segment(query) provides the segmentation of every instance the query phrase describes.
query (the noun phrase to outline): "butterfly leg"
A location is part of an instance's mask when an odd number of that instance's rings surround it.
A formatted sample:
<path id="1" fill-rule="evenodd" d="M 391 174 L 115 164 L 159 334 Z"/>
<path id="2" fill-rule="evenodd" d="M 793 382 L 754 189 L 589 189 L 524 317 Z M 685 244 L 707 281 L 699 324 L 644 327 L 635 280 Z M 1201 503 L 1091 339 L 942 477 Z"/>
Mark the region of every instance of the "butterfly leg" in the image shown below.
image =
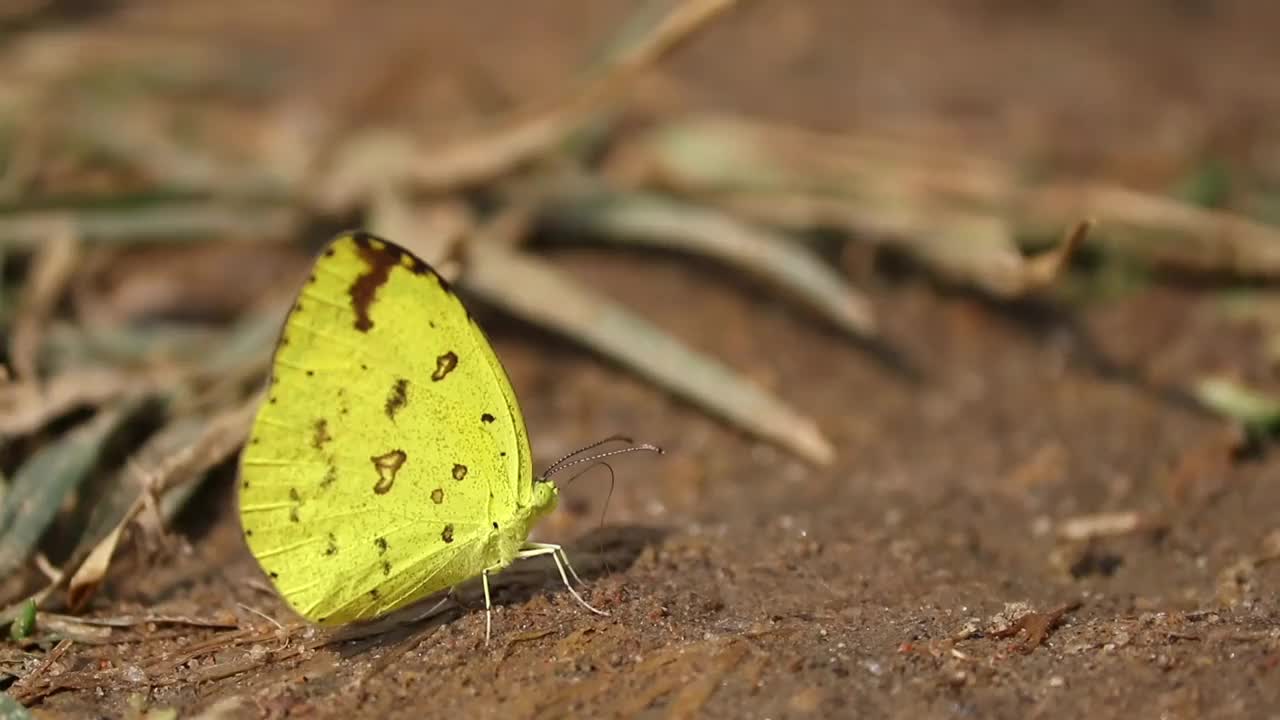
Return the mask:
<path id="1" fill-rule="evenodd" d="M 486 646 L 489 644 L 491 635 L 492 617 L 492 610 L 489 581 L 489 570 L 487 569 L 482 572 L 482 580 L 485 603 L 486 621 L 486 629 L 485 642 Z"/>
<path id="2" fill-rule="evenodd" d="M 594 613 L 604 616 L 608 616 L 607 612 L 598 609 L 587 603 L 570 583 L 565 570 L 565 564 L 561 561 L 560 554 L 564 553 L 560 545 L 527 543 L 517 554 L 517 558 L 526 559 L 546 555 L 550 555 L 555 563 L 564 584 L 575 599 L 584 607 Z"/>
<path id="3" fill-rule="evenodd" d="M 455 595 L 454 588 L 449 588 L 446 594 L 435 603 L 425 610 L 419 613 L 414 616 L 414 621 L 421 620 L 436 614 L 439 610 L 452 600 L 457 602 Z"/>
<path id="4" fill-rule="evenodd" d="M 563 561 L 571 577 L 580 585 L 586 585 L 571 564 L 562 546 L 551 544 L 542 543 L 526 542 L 524 547 L 528 548 L 549 549 L 558 553 Z"/>

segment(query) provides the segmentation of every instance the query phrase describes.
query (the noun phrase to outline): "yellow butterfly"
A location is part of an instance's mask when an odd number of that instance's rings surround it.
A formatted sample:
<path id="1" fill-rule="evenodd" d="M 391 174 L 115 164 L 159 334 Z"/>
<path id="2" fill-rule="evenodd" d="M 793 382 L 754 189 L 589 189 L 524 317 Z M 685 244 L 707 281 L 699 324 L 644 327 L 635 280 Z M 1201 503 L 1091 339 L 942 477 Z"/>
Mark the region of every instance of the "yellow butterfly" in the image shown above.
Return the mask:
<path id="1" fill-rule="evenodd" d="M 557 506 L 558 491 L 548 474 L 579 461 L 559 462 L 535 478 L 526 428 L 511 383 L 487 339 L 444 279 L 408 250 L 365 232 L 341 234 L 323 251 L 287 319 L 275 355 L 270 385 L 241 458 L 239 500 L 241 521 L 248 546 L 280 594 L 302 617 L 327 626 L 374 619 L 479 575 L 484 579 L 487 643 L 491 629 L 490 575 L 520 558 L 550 555 L 574 598 L 593 613 L 606 614 L 588 604 L 569 583 L 569 575 L 581 583 L 560 545 L 527 542 L 531 526 Z M 619 451 L 659 449 L 647 444 Z"/>

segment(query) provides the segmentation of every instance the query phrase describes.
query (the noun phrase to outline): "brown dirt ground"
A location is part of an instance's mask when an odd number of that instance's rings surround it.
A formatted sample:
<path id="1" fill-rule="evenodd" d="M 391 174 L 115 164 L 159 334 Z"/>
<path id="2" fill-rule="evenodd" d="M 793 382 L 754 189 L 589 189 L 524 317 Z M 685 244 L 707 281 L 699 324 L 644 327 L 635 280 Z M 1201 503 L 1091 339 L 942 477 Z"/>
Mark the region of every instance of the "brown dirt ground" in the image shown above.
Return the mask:
<path id="1" fill-rule="evenodd" d="M 520 393 L 539 460 L 604 434 L 621 430 L 667 447 L 668 456 L 617 462 L 617 485 L 599 530 L 606 479 L 590 474 L 568 488 L 563 511 L 539 528 L 539 538 L 565 541 L 590 571 L 587 596 L 613 613 L 607 619 L 584 614 L 548 574 L 500 593 L 493 646 L 483 646 L 484 616 L 476 607 L 388 636 L 320 649 L 300 659 L 210 682 L 154 688 L 147 703 L 194 710 L 239 697 L 238 716 L 487 717 L 1264 717 L 1280 706 L 1279 563 L 1240 567 L 1280 525 L 1280 454 L 1232 462 L 1223 424 L 1176 403 L 1166 384 L 1259 357 L 1259 334 L 1214 312 L 1212 291 L 1179 285 L 1155 286 L 1081 309 L 1034 302 L 1002 307 L 912 276 L 869 280 L 888 340 L 915 372 L 888 366 L 788 305 L 703 264 L 673 258 L 559 249 L 564 266 L 694 346 L 721 357 L 815 416 L 840 451 L 836 465 L 818 470 L 730 430 L 562 341 L 482 312 Z M 1247 2 L 1017 3 L 999 1 L 862 3 L 758 3 L 723 23 L 675 58 L 670 70 L 692 105 L 748 111 L 819 127 L 906 126 L 965 137 L 993 152 L 1049 155 L 1065 166 L 1158 186 L 1210 149 L 1276 173 L 1278 84 L 1277 9 Z M 299 78 L 318 83 L 398 21 L 422 29 L 431 77 L 483 74 L 496 107 L 559 86 L 625 14 L 627 2 L 543 2 L 518 23 L 505 3 L 431 4 L 363 14 L 346 7 L 342 35 L 269 34 L 273 47 L 298 54 Z M 164 561 L 144 577 L 117 577 L 99 603 L 211 609 L 237 601 L 280 616 L 279 601 L 253 587 L 254 565 L 239 539 L 229 476 L 223 476 L 183 527 L 193 551 Z M 958 638 L 972 618 L 982 627 L 1014 601 L 1044 610 L 1078 602 L 1041 646 L 1022 653 L 1025 636 Z M 1056 540 L 1058 521 L 1078 514 L 1130 510 L 1161 516 L 1161 526 L 1077 547 Z M 50 716 L 123 715 L 132 692 L 83 690 L 49 696 L 37 712 Z M 439 125 L 467 121 L 465 110 L 441 120 L 450 90 L 399 107 L 409 117 L 429 106 Z M 224 20 L 218 31 L 247 43 L 265 43 L 253 22 Z M 136 646 L 106 646 L 93 651 L 118 666 L 136 660 Z M 138 22 L 109 16 L 87 22 Z"/>

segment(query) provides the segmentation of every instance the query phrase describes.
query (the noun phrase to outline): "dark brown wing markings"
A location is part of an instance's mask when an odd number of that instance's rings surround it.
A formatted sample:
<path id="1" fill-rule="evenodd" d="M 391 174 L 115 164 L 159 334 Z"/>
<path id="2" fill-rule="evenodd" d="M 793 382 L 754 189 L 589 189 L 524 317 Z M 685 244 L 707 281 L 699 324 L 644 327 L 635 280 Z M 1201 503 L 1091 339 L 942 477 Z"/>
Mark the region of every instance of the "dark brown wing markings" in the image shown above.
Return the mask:
<path id="1" fill-rule="evenodd" d="M 452 351 L 448 351 L 436 358 L 436 368 L 431 377 L 432 381 L 438 382 L 442 380 L 457 367 L 459 359 L 457 355 Z"/>
<path id="2" fill-rule="evenodd" d="M 425 274 L 432 271 L 426 263 L 400 247 L 364 232 L 357 232 L 352 237 L 358 255 L 368 268 L 353 281 L 348 291 L 355 314 L 354 326 L 358 331 L 367 333 L 373 326 L 370 311 L 379 290 L 388 280 L 392 269 L 399 266 L 417 275 Z"/>
<path id="3" fill-rule="evenodd" d="M 381 495 L 389 492 L 395 480 L 396 475 L 407 459 L 407 453 L 400 449 L 395 449 L 381 455 L 371 456 L 371 460 L 378 475 L 378 479 L 373 489 L 374 493 Z"/>

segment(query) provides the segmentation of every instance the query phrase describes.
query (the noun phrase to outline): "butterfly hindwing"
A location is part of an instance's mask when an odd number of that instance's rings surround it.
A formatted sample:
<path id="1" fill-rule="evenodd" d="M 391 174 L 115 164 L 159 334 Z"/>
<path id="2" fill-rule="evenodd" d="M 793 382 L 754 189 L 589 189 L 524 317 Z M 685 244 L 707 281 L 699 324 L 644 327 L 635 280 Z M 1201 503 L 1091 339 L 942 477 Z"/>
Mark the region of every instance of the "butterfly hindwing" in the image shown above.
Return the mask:
<path id="1" fill-rule="evenodd" d="M 300 614 L 324 625 L 375 617 L 478 574 L 490 559 L 486 546 L 494 518 L 507 518 L 532 486 L 527 436 L 512 389 L 488 342 L 443 279 L 409 252 L 370 235 L 341 235 L 323 252 L 287 320 L 275 355 L 271 382 L 242 459 L 240 497 L 242 523 L 249 546 L 280 592 Z"/>

